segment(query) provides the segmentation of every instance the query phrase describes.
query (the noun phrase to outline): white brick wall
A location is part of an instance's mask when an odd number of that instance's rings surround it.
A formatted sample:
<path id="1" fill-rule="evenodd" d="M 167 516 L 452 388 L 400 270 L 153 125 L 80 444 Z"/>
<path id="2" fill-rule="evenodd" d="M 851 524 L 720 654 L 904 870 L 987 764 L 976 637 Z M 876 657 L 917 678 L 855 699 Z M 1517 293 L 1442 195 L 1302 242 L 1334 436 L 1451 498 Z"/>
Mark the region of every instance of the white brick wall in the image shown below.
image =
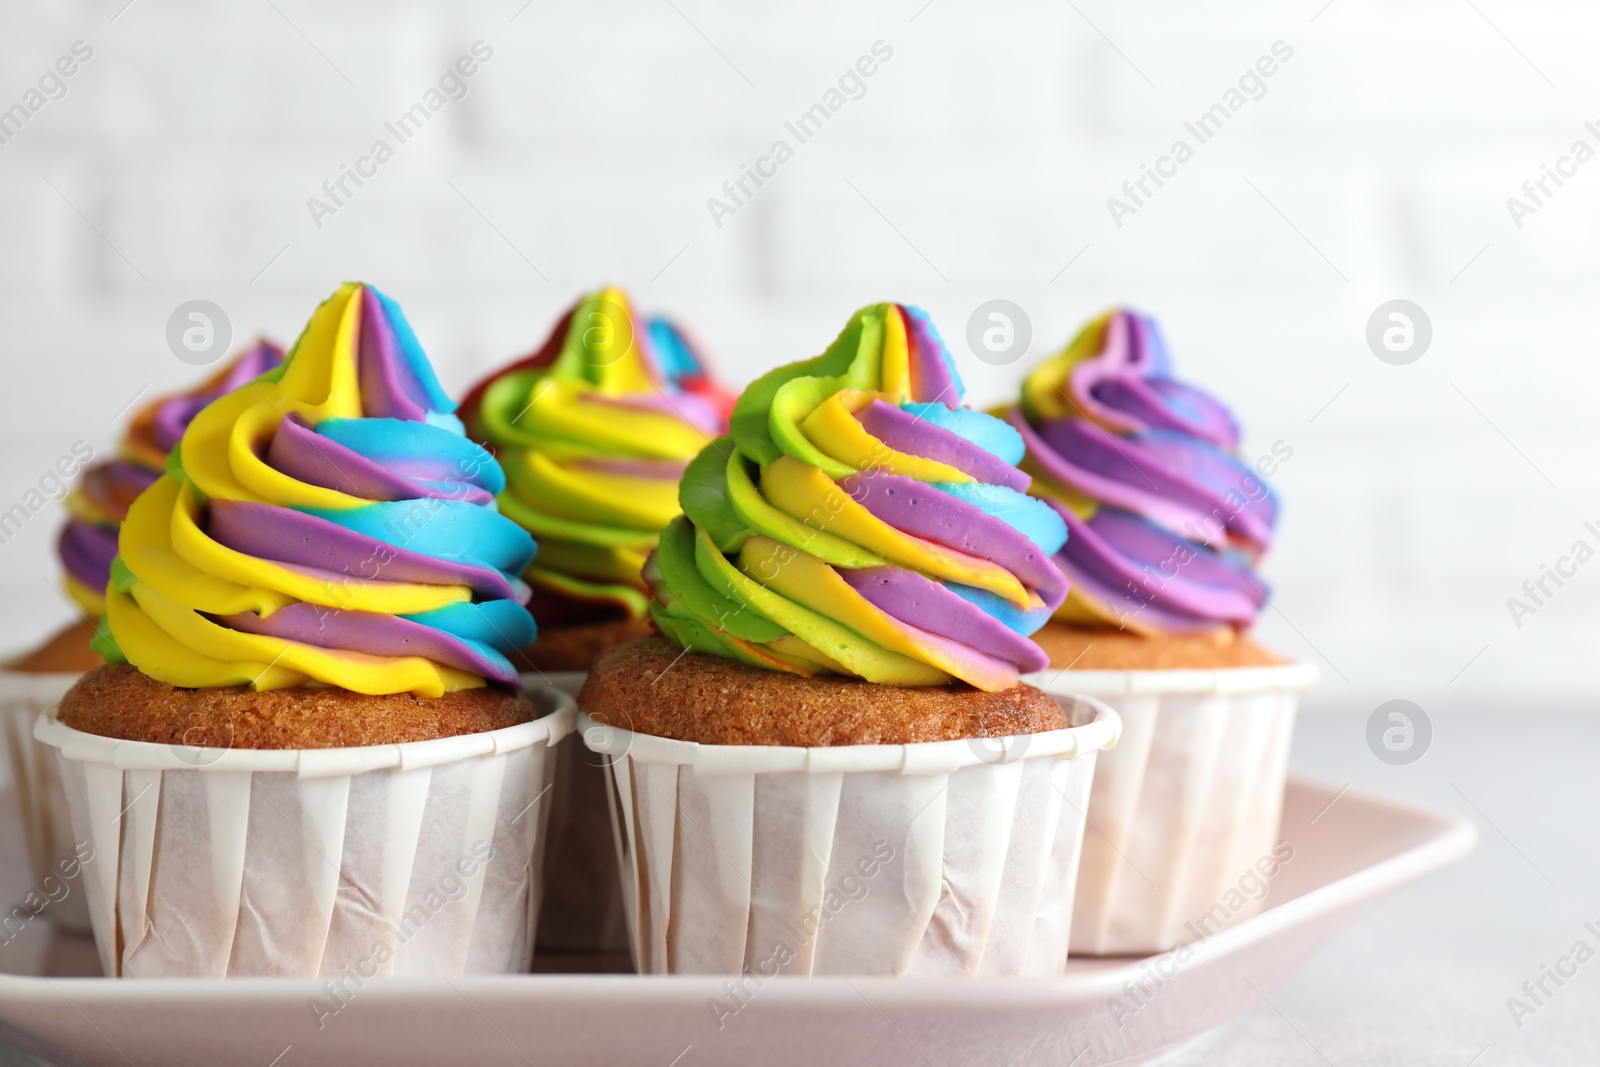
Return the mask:
<path id="1" fill-rule="evenodd" d="M 1286 653 L 1327 657 L 1321 703 L 1364 705 L 1399 695 L 1438 704 L 1518 698 L 1592 705 L 1600 575 L 1582 574 L 1518 631 L 1503 601 L 1600 515 L 1594 314 L 1600 163 L 1585 168 L 1519 231 L 1503 203 L 1600 115 L 1588 45 L 1600 25 L 1591 4 L 1424 1 L 1272 4 L 1075 2 L 738 4 L 651 0 L 583 5 L 488 3 L 233 4 L 81 2 L 0 12 L 0 107 L 9 106 L 75 39 L 89 40 L 96 55 L 0 154 L 0 345 L 13 403 L 0 429 L 0 503 L 9 504 L 78 436 L 109 449 L 115 415 L 141 388 L 172 389 L 193 377 L 164 347 L 164 320 L 178 302 L 201 295 L 225 306 L 240 337 L 264 329 L 288 341 L 319 298 L 345 277 L 370 278 L 401 300 L 452 387 L 532 345 L 579 290 L 612 279 L 695 325 L 733 380 L 820 349 L 856 305 L 889 297 L 927 306 L 958 353 L 976 401 L 1005 398 L 1026 368 L 987 368 L 964 349 L 965 318 L 980 300 L 1005 295 L 1031 312 L 1037 358 L 1110 301 L 1134 302 L 1162 318 L 1183 372 L 1234 402 L 1257 452 L 1281 437 L 1296 449 L 1278 481 L 1288 512 L 1269 570 L 1279 597 L 1261 631 Z M 314 228 L 304 203 L 480 37 L 495 47 L 464 101 L 450 104 L 336 215 Z M 895 55 L 748 205 L 717 229 L 703 204 L 881 38 Z M 1267 86 L 1120 230 L 1104 204 L 1280 38 L 1296 50 Z M 0 552 L 0 636 L 13 645 L 69 614 L 47 583 L 56 517 L 42 517 Z M 1422 303 L 1436 328 L 1432 351 L 1409 368 L 1380 364 L 1362 340 L 1371 309 L 1395 295 Z"/>

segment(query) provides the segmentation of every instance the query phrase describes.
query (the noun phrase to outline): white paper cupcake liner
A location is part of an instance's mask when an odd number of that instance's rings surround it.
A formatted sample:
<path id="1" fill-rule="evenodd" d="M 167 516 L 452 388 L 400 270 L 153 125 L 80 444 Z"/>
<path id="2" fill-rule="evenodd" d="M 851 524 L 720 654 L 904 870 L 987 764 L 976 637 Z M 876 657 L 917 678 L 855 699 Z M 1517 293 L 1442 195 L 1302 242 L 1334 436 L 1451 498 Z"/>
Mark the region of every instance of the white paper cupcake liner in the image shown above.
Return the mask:
<path id="1" fill-rule="evenodd" d="M 34 722 L 46 711 L 55 708 L 68 689 L 81 677 L 81 673 L 38 673 L 0 669 L 0 738 L 28 851 L 35 900 L 42 905 L 39 915 L 72 932 L 87 933 L 90 929 L 88 905 L 80 883 L 77 845 L 53 749 L 34 739 Z M 13 936 L 9 930 L 0 929 L 0 938 Z"/>
<path id="2" fill-rule="evenodd" d="M 554 748 L 555 774 L 546 852 L 544 898 L 538 933 L 538 952 L 556 954 L 623 954 L 630 951 L 606 781 L 602 757 L 590 752 L 575 732 Z M 525 686 L 543 681 L 575 698 L 588 675 L 585 671 L 545 672 L 523 675 Z"/>
<path id="3" fill-rule="evenodd" d="M 1299 695 L 1313 686 L 1318 675 L 1313 664 L 1209 670 L 1047 671 L 1024 680 L 1055 695 L 1082 694 L 1103 700 L 1120 714 L 1123 724 L 1121 743 L 1099 761 L 1091 796 L 1072 927 L 1071 950 L 1076 955 L 1146 955 L 1191 943 L 1258 912 L 1280 858 L 1275 857 L 1289 749 Z"/>
<path id="4" fill-rule="evenodd" d="M 1117 715 L 1104 705 L 1086 700 L 1067 702 L 1074 727 L 1035 735 L 914 744 L 818 748 L 702 745 L 633 733 L 578 717 L 585 744 L 609 757 L 623 884 L 636 963 L 643 973 L 793 975 L 1057 975 L 1065 967 L 1074 883 L 1096 754 L 1117 740 Z"/>
<path id="5" fill-rule="evenodd" d="M 376 977 L 522 972 L 531 961 L 540 890 L 542 836 L 553 769 L 548 750 L 573 728 L 574 706 L 567 695 L 541 687 L 529 691 L 543 715 L 532 722 L 496 731 L 396 745 L 308 750 L 229 750 L 121 741 L 68 729 L 49 713 L 36 726 L 37 739 L 56 748 L 75 835 L 95 849 L 83 875 L 97 944 L 107 976 L 273 976 L 333 978 L 340 989 Z"/>

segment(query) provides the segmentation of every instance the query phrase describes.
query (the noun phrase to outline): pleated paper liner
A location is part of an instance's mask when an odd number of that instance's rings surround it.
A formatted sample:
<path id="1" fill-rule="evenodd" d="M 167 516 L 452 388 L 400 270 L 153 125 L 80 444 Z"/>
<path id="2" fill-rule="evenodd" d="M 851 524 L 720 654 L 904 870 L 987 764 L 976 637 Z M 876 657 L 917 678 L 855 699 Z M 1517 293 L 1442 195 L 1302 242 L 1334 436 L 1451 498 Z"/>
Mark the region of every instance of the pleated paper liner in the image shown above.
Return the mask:
<path id="1" fill-rule="evenodd" d="M 1207 670 L 1046 671 L 1025 680 L 1047 692 L 1085 694 L 1110 704 L 1123 719 L 1122 741 L 1101 759 L 1092 790 L 1072 928 L 1071 950 L 1074 955 L 1148 955 L 1191 943 L 1260 911 L 1271 878 L 1284 860 L 1277 840 L 1290 744 L 1299 696 L 1316 683 L 1315 665 L 1291 665 Z"/>
<path id="2" fill-rule="evenodd" d="M 89 911 L 79 876 L 81 857 L 88 847 L 75 840 L 54 750 L 34 738 L 34 724 L 41 714 L 56 707 L 82 673 L 35 673 L 0 669 L 0 736 L 27 845 L 33 887 L 32 896 L 21 905 L 32 914 L 36 908 L 63 929 L 86 934 L 90 930 Z"/>
<path id="3" fill-rule="evenodd" d="M 636 963 L 641 973 L 794 975 L 1057 975 L 1065 967 L 1074 885 L 1096 755 L 1117 740 L 1116 713 L 1093 700 L 1065 701 L 1074 727 L 1033 735 L 913 744 L 820 748 L 703 745 L 636 734 L 579 717 L 580 734 L 590 748 L 608 757 L 623 887 Z"/>
<path id="4" fill-rule="evenodd" d="M 522 972 L 529 968 L 540 898 L 542 843 L 554 766 L 550 751 L 574 726 L 572 698 L 546 686 L 529 690 L 542 716 L 531 722 L 495 731 L 397 745 L 309 750 L 226 750 L 114 740 L 69 729 L 48 713 L 36 726 L 37 739 L 56 748 L 76 839 L 93 847 L 83 875 L 95 936 L 106 976 L 258 976 L 321 977 L 440 976 Z"/>

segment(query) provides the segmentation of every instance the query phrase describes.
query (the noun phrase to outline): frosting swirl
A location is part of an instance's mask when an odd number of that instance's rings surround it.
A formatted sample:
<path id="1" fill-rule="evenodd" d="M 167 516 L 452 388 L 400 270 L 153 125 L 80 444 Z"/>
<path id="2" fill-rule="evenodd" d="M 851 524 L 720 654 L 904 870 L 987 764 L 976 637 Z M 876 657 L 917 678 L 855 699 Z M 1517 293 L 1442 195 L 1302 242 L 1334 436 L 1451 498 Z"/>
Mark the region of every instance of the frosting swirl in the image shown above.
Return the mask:
<path id="1" fill-rule="evenodd" d="M 680 494 L 685 516 L 669 524 L 645 573 L 653 589 L 652 615 L 661 630 L 688 648 L 735 658 L 756 666 L 804 674 L 824 670 L 896 685 L 937 685 L 959 680 L 989 691 L 1011 687 L 1023 673 L 1047 666 L 1045 654 L 1028 638 L 1066 597 L 1067 583 L 1050 559 L 1067 537 L 1063 522 L 1047 505 L 1026 495 L 1030 479 L 1014 466 L 1023 456 L 1023 441 L 1003 420 L 958 406 L 963 391 L 952 360 L 924 312 L 894 303 L 859 310 L 824 355 L 772 371 L 745 390 L 732 413 L 731 433 L 700 452 L 687 469 Z"/>
<path id="2" fill-rule="evenodd" d="M 413 692 L 426 697 L 490 682 L 516 687 L 518 674 L 504 654 L 532 642 L 535 630 L 520 574 L 535 553 L 531 537 L 494 507 L 505 480 L 490 454 L 469 440 L 398 305 L 372 287 L 348 282 L 316 310 L 282 367 L 214 401 L 194 416 L 164 474 L 131 505 L 122 528 L 97 649 L 111 662 L 129 661 L 150 677 L 188 688 L 248 684 L 262 690 L 321 683 L 367 694 Z"/>
<path id="3" fill-rule="evenodd" d="M 562 318 L 540 350 L 475 385 L 462 404 L 462 416 L 469 434 L 496 454 L 508 478 L 500 509 L 539 539 L 540 555 L 524 576 L 534 590 L 533 611 L 546 624 L 644 617 L 649 597 L 640 571 L 662 528 L 678 513 L 677 486 L 688 460 L 724 429 L 733 399 L 711 380 L 702 358 L 680 330 L 664 319 L 640 319 L 622 291 L 607 287 L 579 301 Z"/>
<path id="4" fill-rule="evenodd" d="M 57 550 L 66 578 L 66 592 L 87 616 L 98 618 L 104 613 L 104 593 L 116 551 L 118 530 L 132 501 L 161 475 L 168 454 L 195 414 L 211 400 L 263 374 L 282 362 L 283 352 L 273 343 L 260 339 L 191 391 L 158 398 L 136 411 L 121 442 L 119 458 L 87 467 L 65 502 L 71 517 L 58 538 Z"/>
<path id="5" fill-rule="evenodd" d="M 1066 522 L 1071 535 L 1056 561 L 1071 580 L 1071 593 L 1056 617 L 1078 626 L 1123 628 L 1140 633 L 1194 633 L 1249 626 L 1266 600 L 1267 590 L 1253 567 L 1270 546 L 1278 511 L 1276 496 L 1236 454 L 1240 432 L 1230 412 L 1212 396 L 1172 378 L 1169 355 L 1152 318 L 1118 308 L 1089 323 L 1062 353 L 1038 367 L 1024 382 L 1020 405 L 1006 416 L 1028 444 L 1024 469 L 1034 476 L 1032 492 L 1050 503 Z"/>

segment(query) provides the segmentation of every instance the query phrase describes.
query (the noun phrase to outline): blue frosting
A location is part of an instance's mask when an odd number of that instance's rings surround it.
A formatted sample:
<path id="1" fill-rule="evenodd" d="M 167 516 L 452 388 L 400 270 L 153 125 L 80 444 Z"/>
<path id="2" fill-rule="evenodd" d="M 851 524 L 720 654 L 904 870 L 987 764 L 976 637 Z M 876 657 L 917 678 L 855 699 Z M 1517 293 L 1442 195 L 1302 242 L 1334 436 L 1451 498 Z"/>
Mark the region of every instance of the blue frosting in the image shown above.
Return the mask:
<path id="1" fill-rule="evenodd" d="M 1025 452 L 1025 445 L 1020 433 L 1002 419 L 967 408 L 950 409 L 941 404 L 909 402 L 901 405 L 901 409 L 955 434 L 990 453 L 1009 465 L 1015 466 L 1021 462 Z"/>
<path id="2" fill-rule="evenodd" d="M 1067 541 L 1067 529 L 1061 517 L 1045 502 L 1003 486 L 980 483 L 929 483 L 932 487 L 975 507 L 1024 534 L 1047 555 L 1055 555 Z"/>

